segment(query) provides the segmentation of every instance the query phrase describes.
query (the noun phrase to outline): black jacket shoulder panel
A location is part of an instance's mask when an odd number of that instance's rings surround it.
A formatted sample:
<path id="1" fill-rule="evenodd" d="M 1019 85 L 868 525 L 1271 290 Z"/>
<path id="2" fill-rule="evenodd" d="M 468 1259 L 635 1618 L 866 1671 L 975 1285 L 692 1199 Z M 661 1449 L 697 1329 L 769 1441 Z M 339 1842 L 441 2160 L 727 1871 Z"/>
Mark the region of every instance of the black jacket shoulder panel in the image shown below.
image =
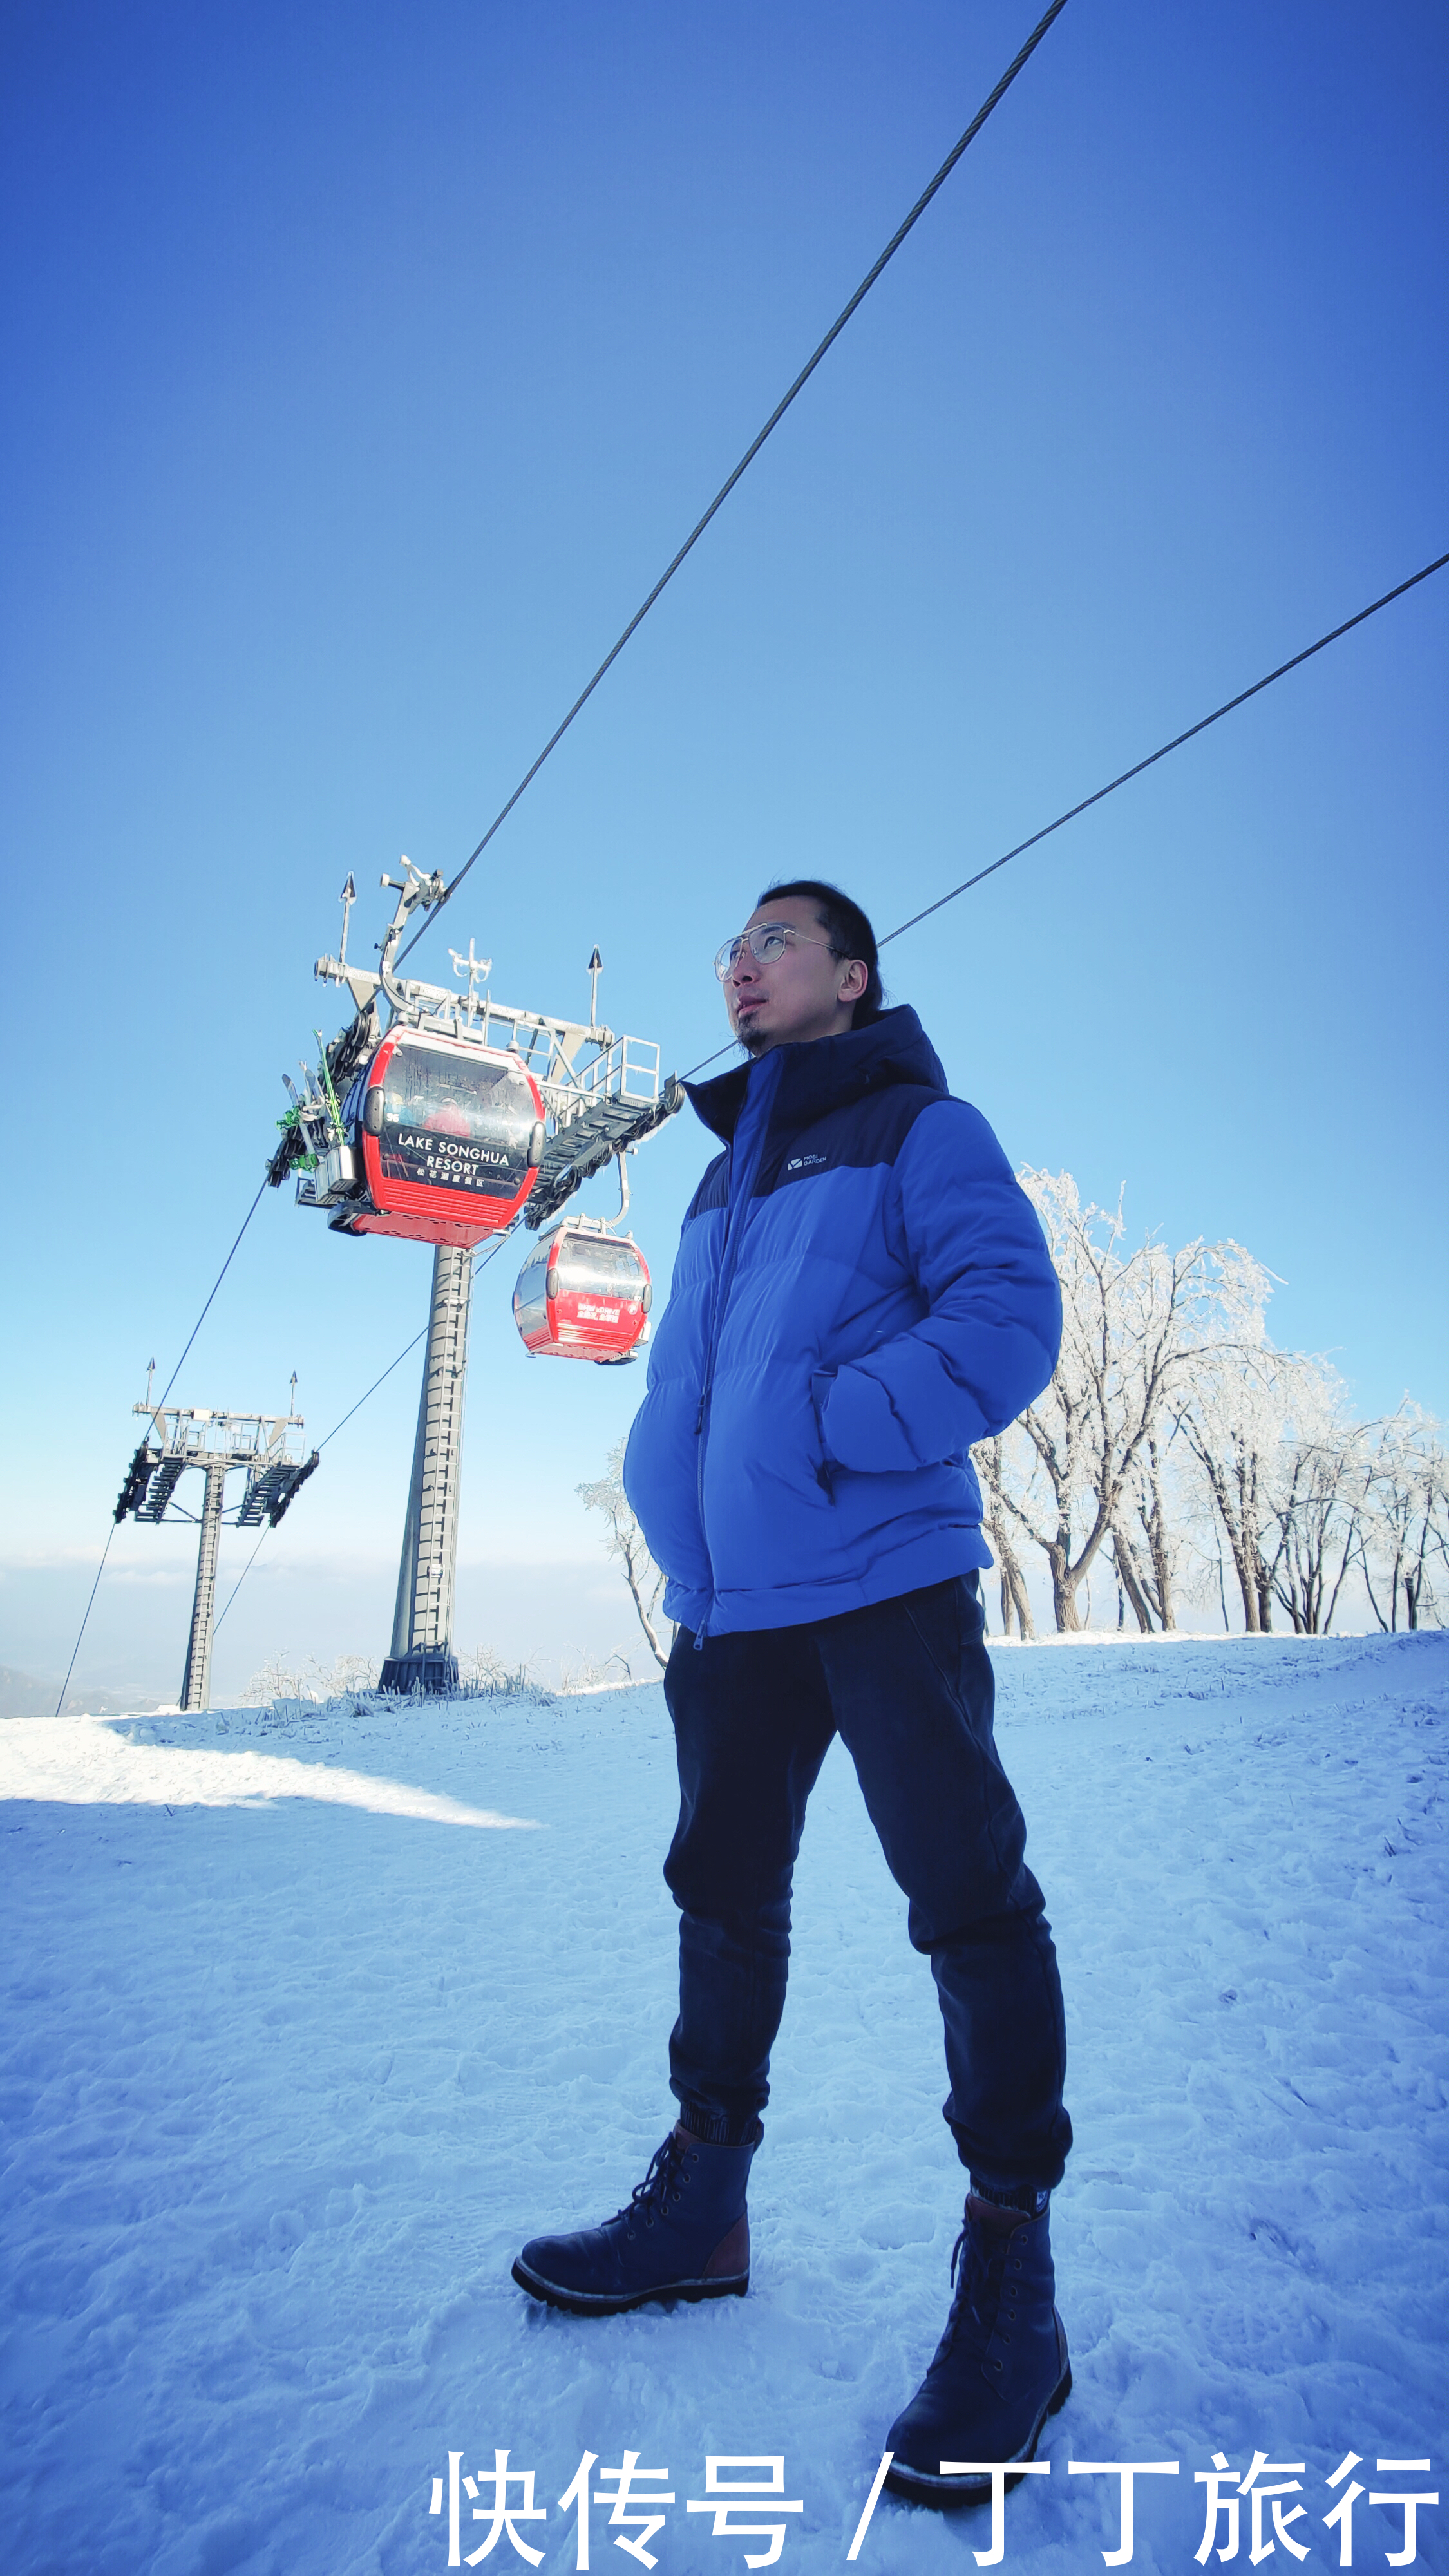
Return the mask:
<path id="1" fill-rule="evenodd" d="M 780 1050 L 783 1060 L 755 1186 L 756 1197 L 828 1168 L 892 1163 L 923 1109 L 950 1095 L 944 1071 L 912 1008 L 898 1005 L 858 1030 Z M 749 1064 L 735 1067 L 705 1085 L 685 1085 L 698 1116 L 729 1145 L 747 1093 Z M 727 1205 L 729 1151 L 707 1166 L 685 1220 Z"/>
<path id="2" fill-rule="evenodd" d="M 706 1168 L 687 1210 L 684 1221 L 687 1225 L 695 1217 L 726 1205 L 729 1156 L 727 1151 L 715 1157 Z"/>
<path id="3" fill-rule="evenodd" d="M 920 1115 L 942 1098 L 938 1091 L 917 1085 L 894 1085 L 831 1108 L 804 1129 L 770 1133 L 755 1184 L 755 1197 L 769 1196 L 778 1187 L 807 1179 L 824 1170 L 853 1166 L 859 1168 L 893 1163 Z"/>
<path id="4" fill-rule="evenodd" d="M 912 1007 L 896 1006 L 862 1028 L 780 1050 L 784 1060 L 770 1125 L 805 1126 L 830 1108 L 869 1092 L 903 1084 L 923 1086 L 940 1097 L 949 1095 L 945 1073 Z M 735 1066 L 706 1084 L 684 1086 L 700 1119 L 726 1144 L 731 1140 L 744 1101 L 750 1067 Z"/>

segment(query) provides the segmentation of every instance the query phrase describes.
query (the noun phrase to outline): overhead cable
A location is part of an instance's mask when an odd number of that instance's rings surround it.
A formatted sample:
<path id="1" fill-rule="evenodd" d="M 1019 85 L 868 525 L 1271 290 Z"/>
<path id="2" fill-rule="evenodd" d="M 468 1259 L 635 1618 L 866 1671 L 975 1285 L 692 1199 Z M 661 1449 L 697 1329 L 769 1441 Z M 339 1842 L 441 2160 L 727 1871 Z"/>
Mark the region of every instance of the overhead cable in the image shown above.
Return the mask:
<path id="1" fill-rule="evenodd" d="M 1134 779 L 1437 572 L 1449 564 L 1449 553 L 1445 553 L 1331 630 L 1055 818 L 984 867 L 884 934 L 877 943 L 881 949 L 980 883 Z M 689 1080 L 730 1051 L 737 1041 L 730 1042 L 699 1062 L 683 1079 Z"/>
<path id="2" fill-rule="evenodd" d="M 211 1305 L 260 1202 L 266 1183 L 264 1179 L 222 1265 L 154 1411 L 162 1409 L 199 1332 Z M 113 1518 L 67 1671 L 55 1714 L 60 1714 L 118 1522 Z"/>
<path id="3" fill-rule="evenodd" d="M 105 1544 L 58 1699 L 55 1714 L 58 1718 L 62 1713 L 71 1678 L 117 1525 L 113 1519 Z"/>
<path id="4" fill-rule="evenodd" d="M 430 1327 L 425 1324 L 318 1444 L 318 1455 L 360 1411 L 386 1380 L 427 1335 Z M 254 1565 L 267 1532 L 264 1528 L 223 1609 L 216 1619 L 215 1626 L 218 1630 Z M 486 1266 L 514 1228 L 511 1224 L 491 1241 L 488 1250 L 474 1257 L 473 1276 Z"/>
<path id="5" fill-rule="evenodd" d="M 412 952 L 432 920 L 453 895 L 563 737 L 888 264 L 1026 64 L 1067 2 L 1052 0 L 1044 15 L 751 443 L 679 549 L 435 905 L 399 955 L 398 964 Z"/>
<path id="6" fill-rule="evenodd" d="M 254 1564 L 271 1525 L 265 1522 L 256 1544 L 233 1588 L 222 1610 L 215 1619 L 213 1630 L 213 1638 L 226 1617 Z"/>
<path id="7" fill-rule="evenodd" d="M 162 1409 L 200 1330 L 205 1318 L 255 1213 L 267 1184 L 265 1177 L 262 1182 L 201 1310 L 155 1410 Z"/>
<path id="8" fill-rule="evenodd" d="M 318 1444 L 318 1455 L 334 1439 L 409 1354 L 426 1336 L 430 1326 L 425 1324 L 333 1428 Z"/>
<path id="9" fill-rule="evenodd" d="M 425 1324 L 350 1409 L 318 1444 L 318 1454 L 331 1442 L 419 1343 L 426 1338 L 431 1325 Z M 475 1279 L 515 1229 L 514 1223 L 502 1229 L 491 1241 L 487 1250 L 478 1252 L 473 1263 L 473 1275 Z"/>
<path id="10" fill-rule="evenodd" d="M 884 947 L 1138 776 L 1435 573 L 1449 563 L 1448 552 L 1433 561 L 1227 701 L 985 867 L 888 932 L 878 945 Z"/>

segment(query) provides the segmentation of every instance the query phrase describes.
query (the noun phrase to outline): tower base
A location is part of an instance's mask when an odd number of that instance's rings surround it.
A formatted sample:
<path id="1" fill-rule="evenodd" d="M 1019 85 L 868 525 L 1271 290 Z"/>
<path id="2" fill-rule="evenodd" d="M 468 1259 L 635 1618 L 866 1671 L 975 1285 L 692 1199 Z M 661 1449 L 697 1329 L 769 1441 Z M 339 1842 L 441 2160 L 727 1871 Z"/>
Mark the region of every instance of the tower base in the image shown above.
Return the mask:
<path id="1" fill-rule="evenodd" d="M 429 1696 L 455 1694 L 459 1687 L 459 1669 L 456 1655 L 447 1647 L 418 1648 L 404 1655 L 390 1657 L 384 1662 L 378 1687 L 380 1692 Z"/>

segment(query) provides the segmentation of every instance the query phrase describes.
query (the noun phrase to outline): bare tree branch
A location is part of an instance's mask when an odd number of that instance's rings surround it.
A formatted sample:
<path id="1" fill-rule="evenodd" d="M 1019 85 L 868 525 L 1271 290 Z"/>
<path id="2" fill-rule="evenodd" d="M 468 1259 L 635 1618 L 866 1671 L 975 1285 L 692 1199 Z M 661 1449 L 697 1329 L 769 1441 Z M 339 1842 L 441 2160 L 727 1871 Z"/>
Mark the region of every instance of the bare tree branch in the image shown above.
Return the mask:
<path id="1" fill-rule="evenodd" d="M 625 1441 L 621 1438 L 608 1453 L 608 1471 L 603 1478 L 578 1485 L 576 1490 L 587 1508 L 601 1512 L 607 1524 L 606 1550 L 621 1566 L 641 1627 L 658 1666 L 667 1667 L 673 1626 L 659 1612 L 666 1578 L 650 1556 L 642 1531 L 623 1488 L 623 1461 Z"/>

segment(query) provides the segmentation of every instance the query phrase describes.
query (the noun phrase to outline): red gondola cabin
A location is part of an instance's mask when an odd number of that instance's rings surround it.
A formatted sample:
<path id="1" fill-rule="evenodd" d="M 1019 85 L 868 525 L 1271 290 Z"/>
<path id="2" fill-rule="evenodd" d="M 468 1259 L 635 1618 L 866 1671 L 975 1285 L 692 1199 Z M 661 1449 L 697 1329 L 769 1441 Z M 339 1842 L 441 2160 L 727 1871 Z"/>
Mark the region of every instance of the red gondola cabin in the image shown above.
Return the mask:
<path id="1" fill-rule="evenodd" d="M 528 1352 L 600 1361 L 628 1360 L 645 1335 L 652 1292 L 648 1267 L 631 1236 L 617 1237 L 585 1220 L 573 1220 L 542 1237 L 523 1265 L 513 1295 L 514 1316 Z"/>
<path id="2" fill-rule="evenodd" d="M 343 1120 L 360 1145 L 366 1201 L 344 1211 L 349 1232 L 382 1234 L 466 1248 L 512 1223 L 530 1193 L 545 1144 L 544 1103 L 532 1076 L 515 1055 L 418 1030 L 398 1030 L 385 1037 L 349 1094 Z"/>

